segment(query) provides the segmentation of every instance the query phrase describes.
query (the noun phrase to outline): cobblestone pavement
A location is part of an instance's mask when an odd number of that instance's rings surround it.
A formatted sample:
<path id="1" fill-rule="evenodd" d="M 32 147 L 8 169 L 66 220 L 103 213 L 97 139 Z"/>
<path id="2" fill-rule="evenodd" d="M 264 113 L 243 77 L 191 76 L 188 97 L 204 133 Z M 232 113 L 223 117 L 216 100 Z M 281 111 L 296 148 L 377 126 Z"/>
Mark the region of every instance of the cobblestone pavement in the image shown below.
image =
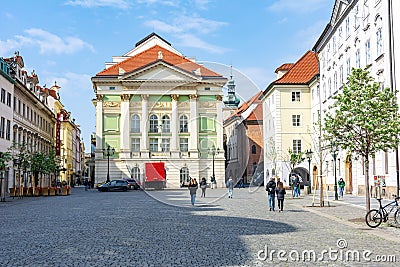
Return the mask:
<path id="1" fill-rule="evenodd" d="M 84 188 L 75 188 L 70 196 L 43 197 L 16 199 L 0 204 L 0 266 L 266 266 L 274 264 L 278 266 L 398 266 L 400 259 L 400 229 L 386 226 L 371 230 L 360 220 L 364 215 L 363 209 L 351 203 L 351 196 L 339 201 L 332 201 L 331 207 L 311 207 L 312 197 L 306 196 L 295 199 L 287 196 L 284 212 L 269 212 L 265 191 L 257 188 L 235 189 L 231 200 L 227 198 L 225 189 L 207 189 L 207 198 L 200 198 L 200 189 L 194 206 L 190 205 L 189 190 L 138 191 L 102 193 L 92 189 L 85 193 Z M 378 258 L 390 262 L 376 262 Z M 360 260 L 353 260 L 359 254 Z"/>

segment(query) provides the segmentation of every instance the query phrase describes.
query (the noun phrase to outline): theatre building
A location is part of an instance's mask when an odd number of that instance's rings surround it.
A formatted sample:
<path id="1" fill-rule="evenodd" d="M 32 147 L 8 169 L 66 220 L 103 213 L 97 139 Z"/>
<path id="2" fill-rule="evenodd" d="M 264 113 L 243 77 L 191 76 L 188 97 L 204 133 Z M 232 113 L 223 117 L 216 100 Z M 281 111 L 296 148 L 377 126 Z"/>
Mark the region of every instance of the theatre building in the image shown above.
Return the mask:
<path id="1" fill-rule="evenodd" d="M 137 43 L 133 49 L 121 56 L 112 57 L 112 63 L 106 63 L 106 68 L 91 78 L 96 96 L 93 102 L 96 108 L 95 182 L 124 178 L 133 177 L 143 185 L 151 186 L 151 181 L 161 179 L 165 188 L 177 188 L 188 184 L 189 176 L 198 180 L 205 177 L 209 183 L 214 174 L 217 186 L 222 186 L 225 180 L 222 119 L 222 88 L 228 79 L 186 57 L 176 50 L 165 40 L 153 32 Z"/>

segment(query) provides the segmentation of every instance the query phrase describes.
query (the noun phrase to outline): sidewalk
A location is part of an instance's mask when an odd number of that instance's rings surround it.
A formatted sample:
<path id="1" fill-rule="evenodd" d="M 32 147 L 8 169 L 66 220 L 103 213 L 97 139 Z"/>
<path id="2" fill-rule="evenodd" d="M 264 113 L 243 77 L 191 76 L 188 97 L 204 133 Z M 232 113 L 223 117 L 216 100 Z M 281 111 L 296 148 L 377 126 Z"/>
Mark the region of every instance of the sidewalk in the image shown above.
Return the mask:
<path id="1" fill-rule="evenodd" d="M 328 200 L 324 198 L 325 206 L 320 208 L 319 195 L 319 191 L 315 197 L 313 206 L 313 194 L 309 195 L 304 195 L 295 203 L 291 200 L 291 205 L 313 213 L 330 219 L 333 221 L 358 229 L 388 240 L 400 243 L 400 228 L 393 227 L 390 223 L 393 223 L 393 213 L 390 217 L 388 224 L 383 222 L 378 228 L 371 228 L 366 225 L 365 220 L 365 197 L 361 196 L 345 195 L 343 199 L 335 200 L 333 192 L 328 192 Z M 371 209 L 378 208 L 379 205 L 375 198 L 371 198 Z M 383 205 L 391 201 L 389 200 L 383 200 Z M 292 199 L 290 196 L 288 199 Z"/>

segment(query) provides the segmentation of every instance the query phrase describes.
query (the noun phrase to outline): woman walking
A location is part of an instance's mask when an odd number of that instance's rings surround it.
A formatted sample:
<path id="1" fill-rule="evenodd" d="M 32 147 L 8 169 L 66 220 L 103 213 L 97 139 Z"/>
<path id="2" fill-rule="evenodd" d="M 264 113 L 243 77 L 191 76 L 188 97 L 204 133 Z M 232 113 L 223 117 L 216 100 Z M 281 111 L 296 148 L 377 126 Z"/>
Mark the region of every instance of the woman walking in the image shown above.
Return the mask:
<path id="1" fill-rule="evenodd" d="M 196 180 L 191 178 L 189 183 L 188 188 L 190 193 L 191 199 L 191 204 L 193 205 L 195 204 L 196 192 L 198 188 L 198 184 Z"/>
<path id="2" fill-rule="evenodd" d="M 206 190 L 207 186 L 207 183 L 205 177 L 203 177 L 200 183 L 200 187 L 202 191 L 202 193 L 201 197 L 205 197 Z"/>
<path id="3" fill-rule="evenodd" d="M 284 197 L 286 193 L 285 188 L 284 190 L 283 183 L 281 182 L 279 182 L 276 191 L 277 195 L 278 205 L 279 212 L 281 212 L 283 211 L 283 207 Z"/>
<path id="4" fill-rule="evenodd" d="M 338 182 L 339 190 L 339 195 L 342 199 L 343 197 L 343 196 L 345 185 L 345 180 L 344 182 L 343 178 L 340 178 Z"/>

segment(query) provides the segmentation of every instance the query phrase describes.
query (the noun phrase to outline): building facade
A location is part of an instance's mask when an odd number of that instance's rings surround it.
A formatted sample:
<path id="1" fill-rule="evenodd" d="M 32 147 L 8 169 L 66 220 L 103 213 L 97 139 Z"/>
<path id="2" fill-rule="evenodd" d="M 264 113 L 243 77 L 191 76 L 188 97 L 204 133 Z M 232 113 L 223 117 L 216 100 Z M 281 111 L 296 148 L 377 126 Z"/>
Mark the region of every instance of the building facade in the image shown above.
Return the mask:
<path id="1" fill-rule="evenodd" d="M 396 53 L 395 48 L 399 46 L 400 31 L 400 2 L 389 0 L 354 0 L 340 1 L 336 0 L 333 9 L 331 19 L 315 45 L 314 50 L 319 54 L 321 80 L 319 89 L 312 92 L 312 118 L 315 123 L 318 119 L 318 114 L 321 114 L 322 122 L 332 103 L 332 97 L 341 91 L 343 84 L 347 82 L 347 78 L 351 73 L 351 68 L 362 68 L 368 70 L 373 78 L 384 87 L 388 87 L 394 90 L 398 90 L 398 80 L 400 69 L 398 65 L 400 53 Z M 361 159 L 356 159 L 350 151 L 339 151 L 336 164 L 338 176 L 345 179 L 347 193 L 361 194 L 365 193 L 365 184 L 364 171 Z M 397 194 L 398 173 L 396 151 L 379 152 L 370 161 L 371 166 L 370 185 L 374 184 L 374 176 L 384 177 L 386 181 L 386 193 L 389 197 L 392 193 Z M 334 161 L 332 155 L 327 155 L 327 165 L 322 172 L 326 175 L 328 184 L 334 184 Z"/>
<path id="2" fill-rule="evenodd" d="M 262 176 L 263 172 L 263 128 L 262 103 L 259 99 L 263 92 L 259 92 L 235 110 L 224 120 L 224 134 L 226 137 L 226 178 L 232 177 L 237 182 L 239 178 L 243 178 L 243 183 L 251 183 L 253 179 L 256 179 L 258 175 Z"/>
<path id="3" fill-rule="evenodd" d="M 143 183 L 146 179 L 145 165 L 159 162 L 164 164 L 166 179 L 166 187 L 177 188 L 188 183 L 189 176 L 198 180 L 204 177 L 209 181 L 214 172 L 218 186 L 223 186 L 225 178 L 222 127 L 222 88 L 227 79 L 185 57 L 157 34 L 153 33 L 137 43 L 133 49 L 124 55 L 113 58 L 113 62 L 106 64 L 106 68 L 91 78 L 96 95 L 93 103 L 96 107 L 96 134 L 95 179 L 96 183 L 105 181 L 108 173 L 112 180 L 131 176 Z M 212 148 L 222 152 L 213 156 L 210 152 Z"/>
<path id="4" fill-rule="evenodd" d="M 311 119 L 311 91 L 318 87 L 319 80 L 318 71 L 318 59 L 316 54 L 312 51 L 308 51 L 295 63 L 284 64 L 276 69 L 277 79 L 269 85 L 260 98 L 263 100 L 264 158 L 264 184 L 268 181 L 269 177 L 278 177 L 285 185 L 289 185 L 289 176 L 291 172 L 296 173 L 302 177 L 304 186 L 309 184 L 308 177 L 309 170 L 307 162 L 302 163 L 292 170 L 289 161 L 290 156 L 289 149 L 294 153 L 304 152 L 312 147 L 313 140 L 311 135 L 313 127 Z"/>

